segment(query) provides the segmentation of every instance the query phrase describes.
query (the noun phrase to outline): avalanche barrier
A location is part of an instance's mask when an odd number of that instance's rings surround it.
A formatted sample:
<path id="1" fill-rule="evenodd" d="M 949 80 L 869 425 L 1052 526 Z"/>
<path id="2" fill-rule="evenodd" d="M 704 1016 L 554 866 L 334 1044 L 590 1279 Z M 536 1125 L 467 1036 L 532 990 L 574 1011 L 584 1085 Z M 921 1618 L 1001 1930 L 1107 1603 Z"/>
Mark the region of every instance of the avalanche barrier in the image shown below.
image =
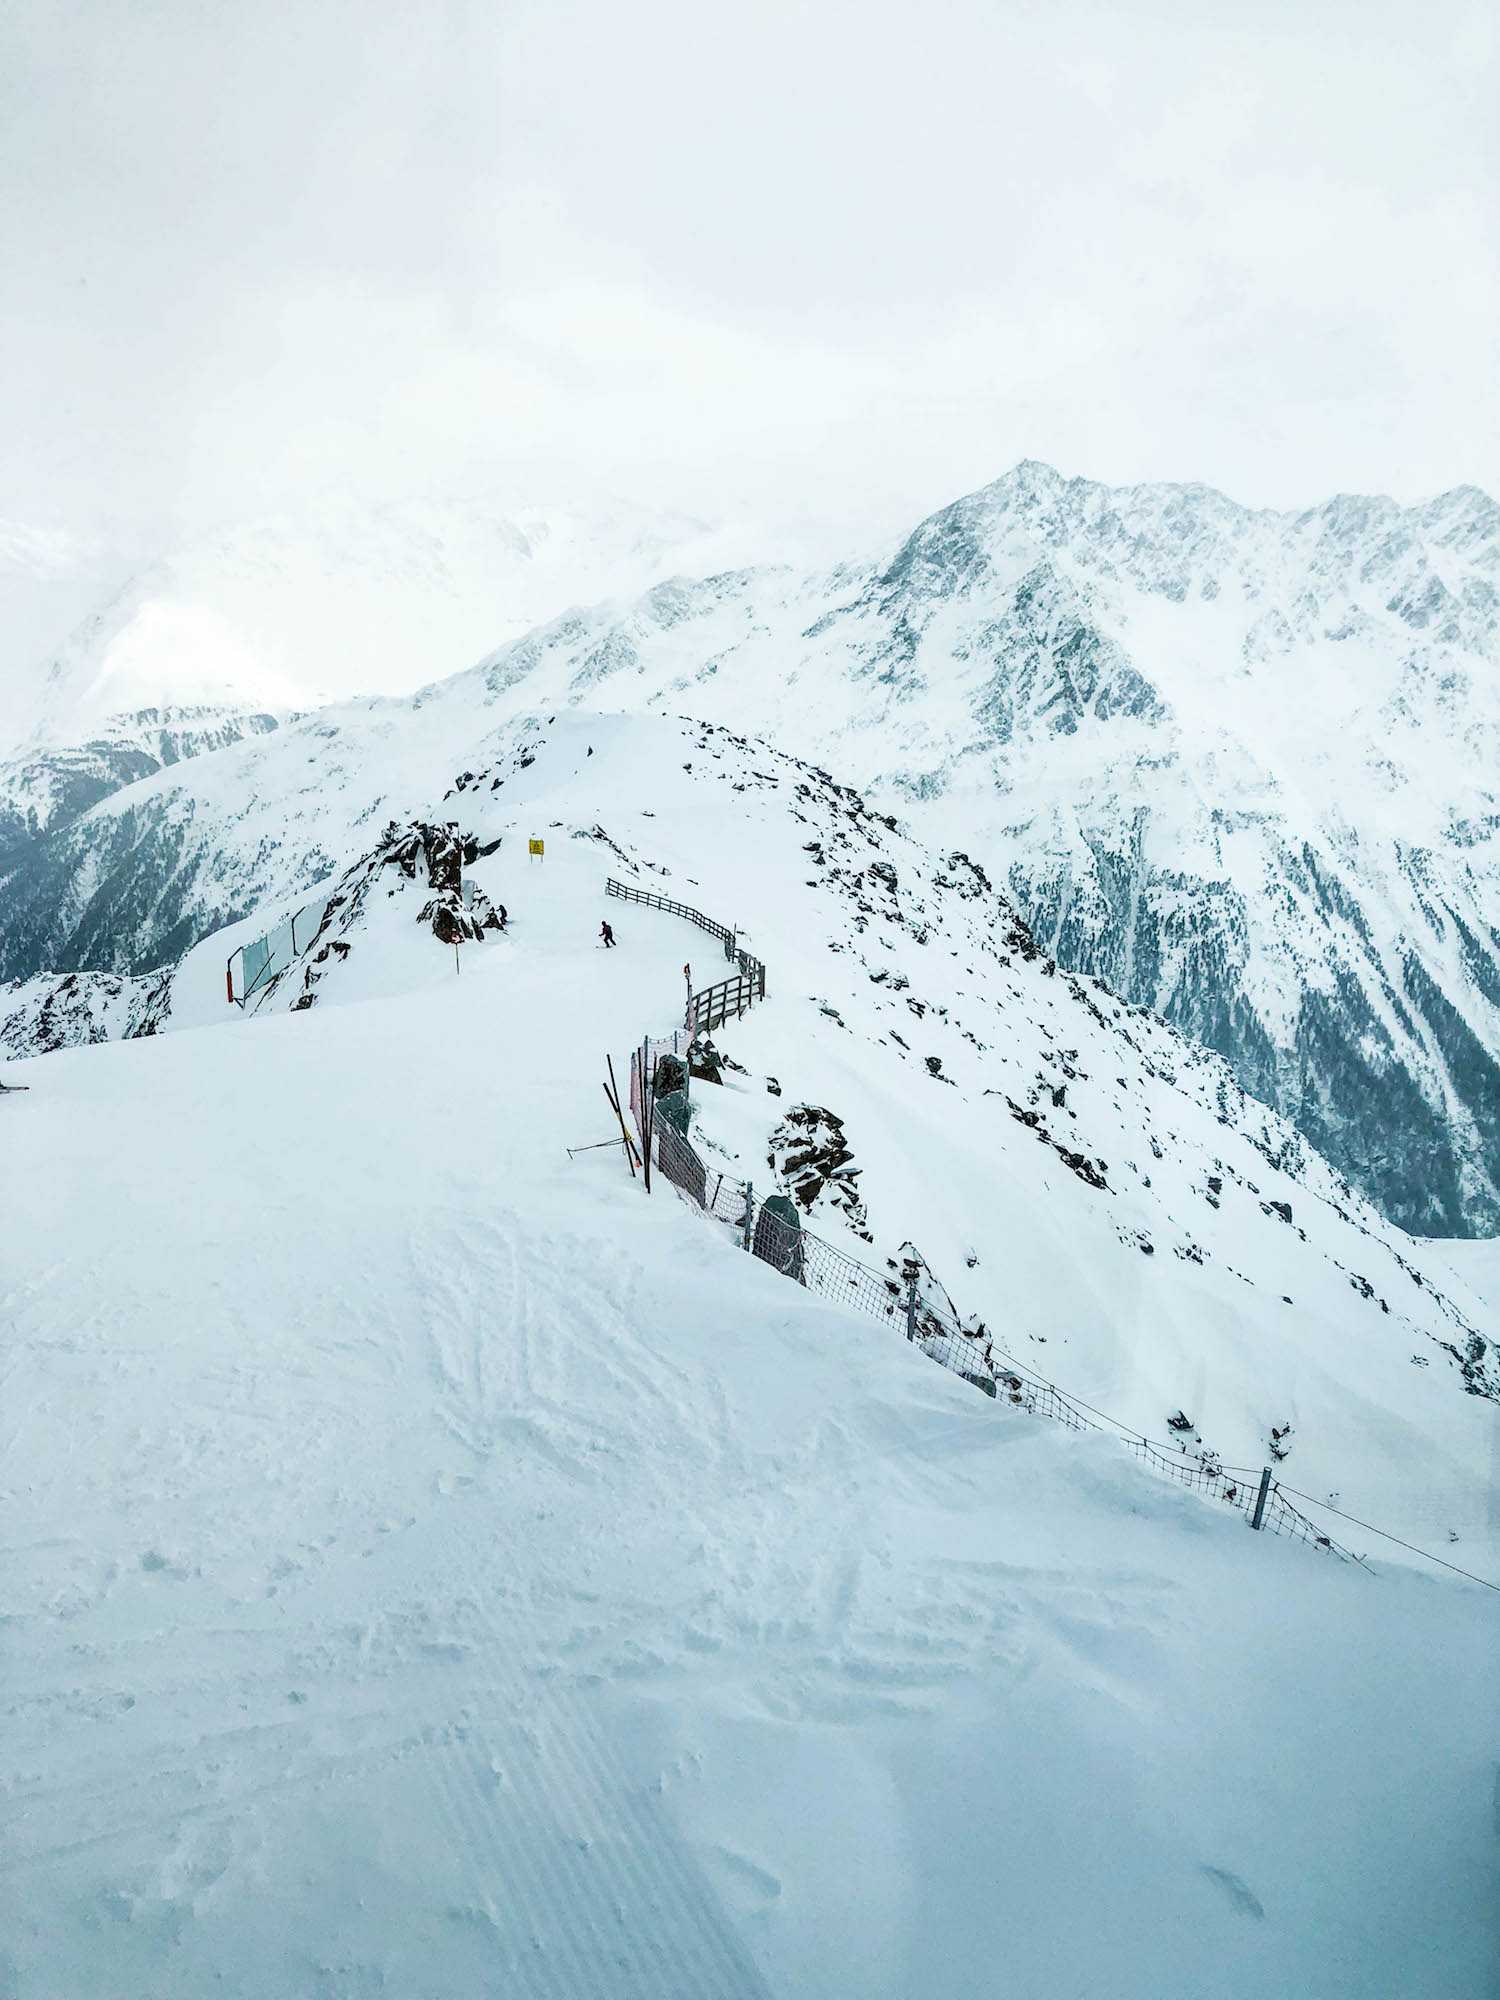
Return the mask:
<path id="1" fill-rule="evenodd" d="M 326 916 L 331 898 L 326 897 L 305 905 L 266 934 L 233 952 L 226 962 L 226 1001 L 243 1009 L 247 1001 L 304 952 L 316 937 Z"/>

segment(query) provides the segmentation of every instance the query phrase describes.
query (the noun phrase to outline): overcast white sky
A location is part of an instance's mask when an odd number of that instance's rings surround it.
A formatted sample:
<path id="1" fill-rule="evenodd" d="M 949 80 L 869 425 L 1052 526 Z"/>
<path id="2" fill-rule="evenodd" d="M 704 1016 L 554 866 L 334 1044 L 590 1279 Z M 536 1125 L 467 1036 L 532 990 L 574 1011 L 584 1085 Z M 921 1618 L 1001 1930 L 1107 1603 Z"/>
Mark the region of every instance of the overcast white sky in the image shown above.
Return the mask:
<path id="1" fill-rule="evenodd" d="M 1495 5 L 1453 0 L 1193 0 L 989 0 L 810 0 L 544 0 L 255 0 L 0 0 L 0 431 L 5 441 L 0 516 L 83 526 L 108 517 L 154 534 L 349 488 L 383 494 L 491 483 L 564 495 L 598 486 L 691 506 L 923 512 L 1031 454 L 1103 479 L 1204 478 L 1249 501 L 1293 504 L 1349 488 L 1418 497 L 1467 479 L 1500 490 L 1500 130 Z"/>

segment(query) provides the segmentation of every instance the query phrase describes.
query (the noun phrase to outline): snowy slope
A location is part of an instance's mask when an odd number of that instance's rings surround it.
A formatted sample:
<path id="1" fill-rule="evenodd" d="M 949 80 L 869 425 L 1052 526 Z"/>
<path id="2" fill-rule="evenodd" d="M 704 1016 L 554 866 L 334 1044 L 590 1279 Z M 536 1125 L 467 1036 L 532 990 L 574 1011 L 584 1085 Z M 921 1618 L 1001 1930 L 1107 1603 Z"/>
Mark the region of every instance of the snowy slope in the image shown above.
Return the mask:
<path id="1" fill-rule="evenodd" d="M 291 895 L 361 852 L 387 816 L 423 810 L 447 786 L 467 751 L 488 741 L 498 726 L 461 696 L 455 699 L 370 700 L 334 706 L 222 751 L 161 769 L 43 834 L 0 888 L 6 920 L 0 928 L 0 976 L 23 977 L 44 970 L 98 969 L 139 974 L 171 962 L 199 938 L 270 899 Z"/>
<path id="2" fill-rule="evenodd" d="M 1485 1304 L 1494 1320 L 1500 1321 L 1500 1238 L 1478 1240 L 1452 1241 L 1442 1246 L 1443 1255 L 1448 1264 L 1457 1271 L 1463 1281 Z"/>
<path id="3" fill-rule="evenodd" d="M 13 513 L 0 517 L 0 758 L 40 708 L 45 664 L 84 618 L 117 591 L 134 566 L 129 555 L 109 537 L 72 532 L 56 523 L 24 519 Z"/>
<path id="4" fill-rule="evenodd" d="M 1261 1466 L 1279 1442 L 1286 1482 L 1426 1544 L 1453 1534 L 1500 1569 L 1500 1530 L 1487 1499 L 1500 1404 L 1492 1315 L 1444 1263 L 1385 1222 L 1277 1116 L 1243 1095 L 1222 1061 L 1040 954 L 1005 902 L 964 855 L 934 855 L 823 774 L 748 739 L 687 720 L 563 715 L 519 722 L 426 813 L 501 849 L 472 870 L 480 887 L 534 924 L 557 871 L 522 858 L 533 832 L 570 859 L 722 913 L 770 968 L 779 1004 L 740 1023 L 726 1043 L 747 1070 L 697 1102 L 714 1162 L 766 1186 L 773 1133 L 796 1104 L 833 1112 L 860 1169 L 862 1233 L 827 1189 L 809 1223 L 878 1267 L 913 1240 L 966 1317 L 980 1317 L 1020 1359 L 1153 1437 L 1179 1409 L 1192 1417 L 1197 1443 L 1235 1465 Z M 427 890 L 357 859 L 344 880 L 319 884 L 350 899 L 297 972 L 254 999 L 257 1015 L 447 981 L 453 967 L 415 920 Z M 290 911 L 284 902 L 203 943 L 175 975 L 164 1029 L 223 1020 L 226 955 Z M 619 1065 L 636 1037 L 671 1027 L 685 957 L 708 985 L 719 947 L 668 918 L 616 907 L 619 935 L 657 952 L 652 926 L 682 933 L 671 976 L 613 1049 Z M 371 910 L 391 920 L 365 935 Z"/>
<path id="5" fill-rule="evenodd" d="M 49 829 L 67 824 L 105 797 L 161 769 L 275 728 L 278 718 L 270 713 L 218 708 L 147 709 L 111 718 L 96 735 L 74 742 L 30 746 L 0 765 L 0 879 L 29 871 L 38 842 Z"/>
<path id="6" fill-rule="evenodd" d="M 812 838 L 847 873 L 863 858 L 861 818 L 807 773 L 662 721 L 583 731 L 561 718 L 448 805 L 501 849 L 473 871 L 511 910 L 511 933 L 451 955 L 414 922 L 412 886 L 373 896 L 311 1010 L 209 1021 L 224 938 L 193 952 L 174 980 L 174 1033 L 25 1062 L 0 1158 L 6 1365 L 4 1697 L 8 1744 L 0 1965 L 18 1994 L 571 1996 L 949 1996 L 1095 1993 L 1244 1996 L 1486 1991 L 1500 1943 L 1488 1888 L 1495 1698 L 1488 1594 L 1382 1563 L 1372 1575 L 1261 1536 L 1138 1469 L 1114 1447 L 1008 1414 L 892 1339 L 776 1277 L 662 1190 L 648 1201 L 614 1152 L 564 1153 L 608 1132 L 601 1059 L 671 1012 L 697 931 L 602 900 L 603 870 L 635 866 L 749 922 L 779 985 L 724 1046 L 830 1087 L 849 1038 L 870 1033 L 867 1092 L 844 1100 L 883 1241 L 971 1130 L 981 1059 L 1015 1078 L 1066 1022 L 1090 1057 L 1119 1050 L 1123 1122 L 1170 1109 L 1184 1145 L 1157 1208 L 1112 1158 L 1110 1198 L 1066 1172 L 1030 1129 L 998 1110 L 985 1142 L 1006 1200 L 963 1283 L 1009 1285 L 1013 1320 L 1042 1310 L 1018 1257 L 1076 1240 L 1048 1275 L 1076 1313 L 1133 1270 L 1167 1297 L 1196 1284 L 1206 1352 L 1221 1359 L 1217 1268 L 1169 1258 L 1162 1219 L 1202 1130 L 1237 1164 L 1243 1136 L 1198 1102 L 1211 1065 L 1170 1087 L 1041 960 L 994 961 L 995 1045 L 983 1056 L 929 1013 L 915 1028 L 962 1080 L 946 1089 L 900 1055 L 857 952 L 905 964 L 954 1012 L 965 894 L 941 889 L 910 842 L 890 849 L 904 922 L 801 854 Z M 1331 1306 L 1321 1267 L 1355 1225 L 1326 1223 L 1316 1162 L 1283 1183 L 1308 1217 L 1309 1246 L 1227 1189 L 1202 1225 L 1297 1262 L 1313 1318 Z M 1373 1440 L 1379 1457 L 1416 1446 L 1429 1393 L 1455 1421 L 1494 1412 L 1431 1367 Z M 1377 1398 L 1394 1329 L 1351 1293 L 1302 1386 L 1357 1342 Z M 1156 1220 L 1155 1258 L 1087 1226 L 1091 1201 Z M 819 886 L 751 904 L 791 842 Z M 1290 1348 L 1284 1326 L 1247 1290 L 1272 1377 Z M 1098 1071 L 1075 1087 L 1094 1142 L 1111 1098 Z M 905 1180 L 873 1133 L 890 1116 L 904 1134 Z M 1180 1043 L 1127 1017 L 1154 1061 Z M 606 955 L 593 937 L 607 909 L 623 943 Z M 548 838 L 543 864 L 516 852 L 530 830 Z"/>

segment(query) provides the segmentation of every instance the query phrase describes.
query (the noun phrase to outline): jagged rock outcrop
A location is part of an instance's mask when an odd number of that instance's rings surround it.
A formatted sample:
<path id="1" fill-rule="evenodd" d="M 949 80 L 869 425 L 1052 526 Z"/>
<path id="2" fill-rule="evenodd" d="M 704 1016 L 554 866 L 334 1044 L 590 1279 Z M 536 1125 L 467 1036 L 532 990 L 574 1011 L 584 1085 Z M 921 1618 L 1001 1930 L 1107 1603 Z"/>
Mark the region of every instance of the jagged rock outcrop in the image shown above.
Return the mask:
<path id="1" fill-rule="evenodd" d="M 49 1053 L 61 1048 L 118 1040 L 154 1031 L 172 976 L 170 972 L 139 979 L 96 973 L 46 974 L 0 986 L 0 1061 Z"/>
<path id="2" fill-rule="evenodd" d="M 861 1173 L 845 1135 L 843 1119 L 825 1107 L 799 1103 L 789 1108 L 770 1135 L 767 1162 L 776 1176 L 778 1186 L 785 1188 L 803 1212 L 813 1214 L 824 1204 L 839 1215 L 859 1234 L 870 1241 L 865 1208 L 857 1187 Z"/>

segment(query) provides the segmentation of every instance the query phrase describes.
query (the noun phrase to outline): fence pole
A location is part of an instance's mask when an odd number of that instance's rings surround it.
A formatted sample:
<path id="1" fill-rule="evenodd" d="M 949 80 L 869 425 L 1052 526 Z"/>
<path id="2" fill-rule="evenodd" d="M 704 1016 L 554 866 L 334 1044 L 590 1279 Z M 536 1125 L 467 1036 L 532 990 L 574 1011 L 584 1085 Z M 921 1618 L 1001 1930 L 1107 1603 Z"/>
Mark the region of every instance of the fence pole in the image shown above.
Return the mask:
<path id="1" fill-rule="evenodd" d="M 652 1190 L 651 1163 L 654 1139 L 655 1100 L 654 1095 L 654 1078 L 648 1077 L 649 1038 L 643 1040 L 639 1054 L 639 1079 L 643 1148 L 643 1168 L 645 1191 L 649 1194 Z"/>
<path id="2" fill-rule="evenodd" d="M 1268 1466 L 1263 1469 L 1250 1525 L 1254 1530 L 1260 1530 L 1263 1525 L 1263 1518 L 1272 1475 L 1271 1468 Z"/>
<path id="3" fill-rule="evenodd" d="M 905 1276 L 907 1287 L 905 1300 L 906 1332 L 909 1342 L 915 1342 L 917 1335 L 917 1266 L 913 1263 L 908 1266 Z"/>
<path id="4" fill-rule="evenodd" d="M 748 1252 L 752 1251 L 753 1243 L 754 1200 L 753 1183 L 747 1180 L 745 1184 L 745 1210 L 743 1226 L 743 1249 Z"/>

